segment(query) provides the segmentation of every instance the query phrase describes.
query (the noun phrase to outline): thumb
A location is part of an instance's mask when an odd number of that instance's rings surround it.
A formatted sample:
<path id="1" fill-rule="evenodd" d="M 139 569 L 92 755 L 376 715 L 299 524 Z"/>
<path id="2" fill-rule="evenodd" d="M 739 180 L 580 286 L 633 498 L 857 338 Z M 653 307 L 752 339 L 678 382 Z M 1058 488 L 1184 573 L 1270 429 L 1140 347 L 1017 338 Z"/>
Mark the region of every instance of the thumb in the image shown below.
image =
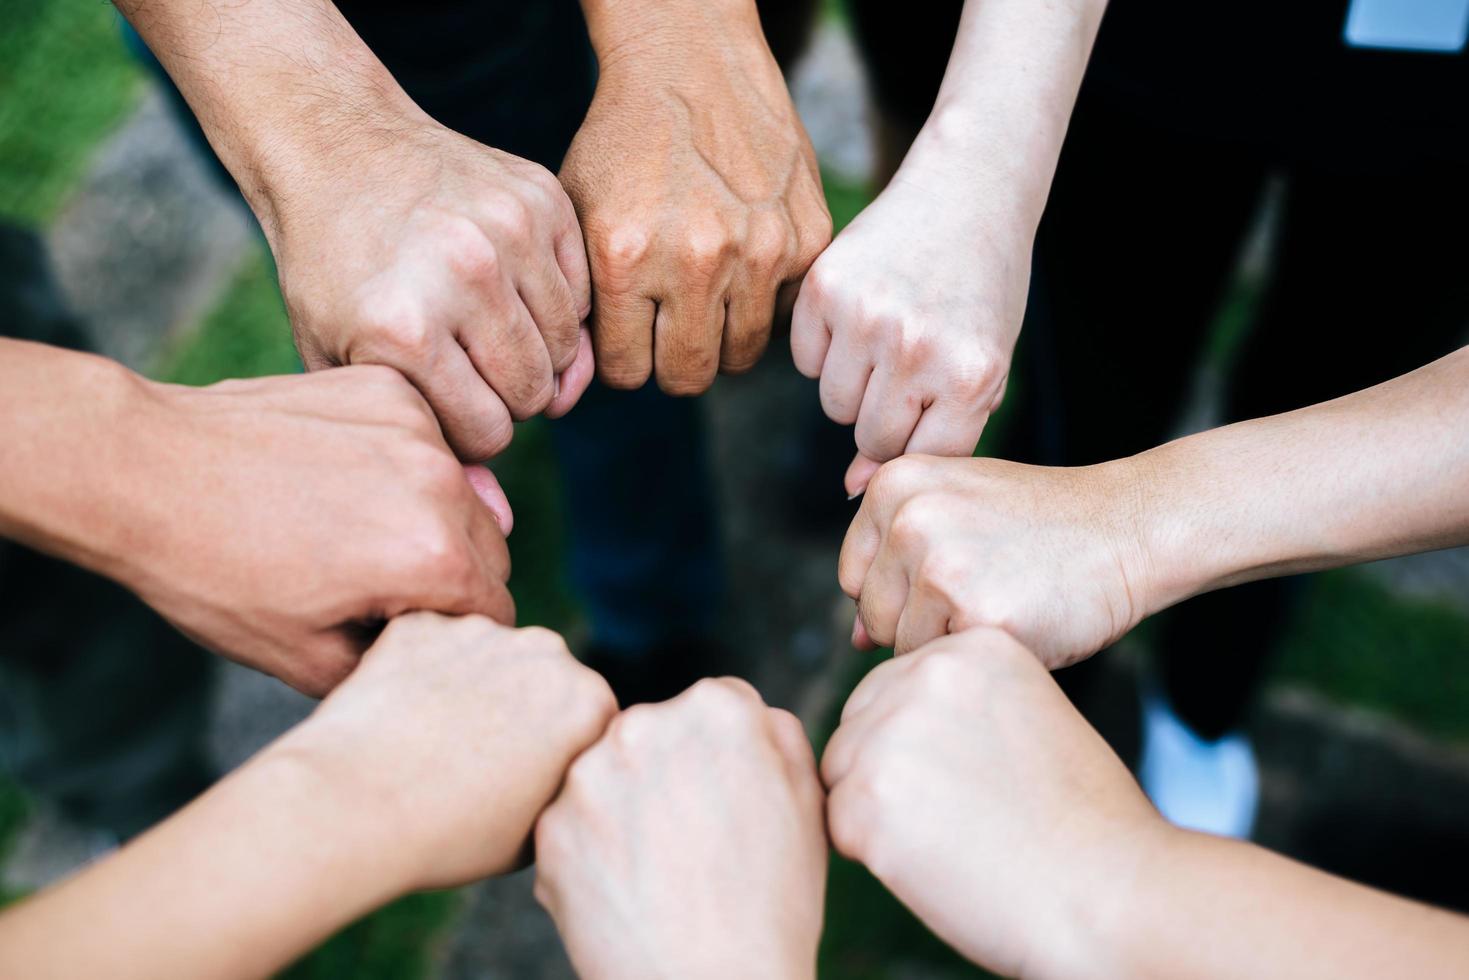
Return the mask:
<path id="1" fill-rule="evenodd" d="M 513 513 L 507 497 L 493 472 L 483 465 L 473 464 L 463 466 L 469 483 L 479 498 L 491 512 L 502 533 L 508 537 L 513 527 Z"/>
<path id="2" fill-rule="evenodd" d="M 877 645 L 869 636 L 859 614 L 854 614 L 854 620 L 851 637 L 851 644 L 857 651 L 868 652 L 877 649 Z"/>
<path id="3" fill-rule="evenodd" d="M 859 452 L 849 466 L 844 478 L 844 485 L 849 497 L 855 497 L 865 491 L 870 480 L 882 464 L 867 457 Z"/>

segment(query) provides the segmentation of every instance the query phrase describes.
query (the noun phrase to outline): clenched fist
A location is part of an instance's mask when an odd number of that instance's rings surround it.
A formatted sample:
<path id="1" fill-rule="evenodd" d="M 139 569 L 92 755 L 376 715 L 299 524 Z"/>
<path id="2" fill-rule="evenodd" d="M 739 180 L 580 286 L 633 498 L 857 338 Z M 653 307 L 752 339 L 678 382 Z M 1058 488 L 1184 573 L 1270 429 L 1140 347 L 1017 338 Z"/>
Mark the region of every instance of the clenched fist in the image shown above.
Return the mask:
<path id="1" fill-rule="evenodd" d="M 823 797 L 809 741 L 797 720 L 786 712 L 767 708 L 753 688 L 740 680 L 704 680 L 668 703 L 632 707 L 612 721 L 604 738 L 574 762 L 561 794 L 536 827 L 537 895 L 553 916 L 579 975 L 590 980 L 637 980 L 649 977 L 764 977 L 794 980 L 813 977 L 822 917 L 827 850 L 822 813 Z"/>
<path id="2" fill-rule="evenodd" d="M 373 117 L 281 187 L 262 220 L 277 260 L 281 284 L 302 358 L 309 369 L 351 364 L 384 364 L 400 370 L 428 399 L 453 450 L 465 461 L 482 461 L 499 453 L 510 443 L 513 422 L 544 412 L 554 417 L 568 412 L 592 377 L 591 349 L 581 327 L 591 304 L 585 254 L 574 210 L 553 175 L 541 166 L 472 141 L 437 124 L 411 104 Z"/>
<path id="3" fill-rule="evenodd" d="M 1080 660 L 1116 641 L 1154 609 L 1146 575 L 1148 557 L 1138 532 L 1136 474 L 1123 464 L 1074 468 L 1046 468 L 984 458 L 903 457 L 886 464 L 875 475 L 844 542 L 839 562 L 841 588 L 858 601 L 857 637 L 907 653 L 940 636 L 981 625 L 1006 629 L 1054 669 Z"/>
<path id="4" fill-rule="evenodd" d="M 585 233 L 592 277 L 592 329 L 599 377 L 615 388 L 638 388 L 652 375 L 664 391 L 689 396 L 707 390 L 719 371 L 734 373 L 752 368 L 765 349 L 773 323 L 790 306 L 801 277 L 830 239 L 830 218 L 824 201 L 815 155 L 762 35 L 753 3 L 645 0 L 619 4 L 590 0 L 585 5 L 601 72 L 593 105 L 564 162 L 560 177 L 575 205 Z"/>

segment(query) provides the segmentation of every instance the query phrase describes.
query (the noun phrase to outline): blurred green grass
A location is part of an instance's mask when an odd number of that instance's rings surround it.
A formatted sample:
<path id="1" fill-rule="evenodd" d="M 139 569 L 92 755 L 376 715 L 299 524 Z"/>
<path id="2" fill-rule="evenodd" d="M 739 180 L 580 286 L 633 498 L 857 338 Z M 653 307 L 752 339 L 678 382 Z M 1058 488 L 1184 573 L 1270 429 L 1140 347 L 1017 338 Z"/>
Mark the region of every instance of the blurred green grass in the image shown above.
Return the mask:
<path id="1" fill-rule="evenodd" d="M 0 93 L 0 218 L 42 225 L 58 211 L 98 144 L 136 102 L 141 78 L 119 41 L 113 8 L 93 0 L 0 1 Z M 1306 685 L 1336 700 L 1387 713 L 1440 737 L 1469 740 L 1469 672 L 1462 666 L 1469 647 L 1469 619 L 1445 605 L 1396 597 L 1360 571 L 1316 576 L 1306 585 L 1303 609 L 1289 635 L 1273 682 Z M 862 869 L 839 859 L 832 866 L 821 975 L 862 980 L 905 975 L 920 963 L 925 976 L 983 976 L 940 944 Z M 262 247 L 250 257 L 198 330 L 166 353 L 155 374 L 178 383 L 207 384 L 223 378 L 294 372 L 300 369 L 269 259 Z M 577 613 L 558 558 L 564 533 L 556 472 L 544 424 L 522 426 L 511 449 L 495 468 L 516 506 L 514 590 L 523 622 L 575 629 Z M 333 977 L 410 978 L 428 975 L 434 952 L 463 906 L 456 892 L 410 896 L 348 928 L 284 974 L 298 980 Z M 827 175 L 827 194 L 837 228 L 844 227 L 868 200 L 867 188 Z M 26 801 L 15 788 L 0 779 L 0 861 L 27 816 Z M 1248 291 L 1232 296 L 1211 350 L 1226 361 L 1248 319 Z M 849 680 L 854 685 L 871 663 L 855 659 Z"/>
<path id="2" fill-rule="evenodd" d="M 26 225 L 40 225 L 54 215 L 100 141 L 125 116 L 140 94 L 142 74 L 119 38 L 120 18 L 111 5 L 93 0 L 0 0 L 0 218 Z"/>

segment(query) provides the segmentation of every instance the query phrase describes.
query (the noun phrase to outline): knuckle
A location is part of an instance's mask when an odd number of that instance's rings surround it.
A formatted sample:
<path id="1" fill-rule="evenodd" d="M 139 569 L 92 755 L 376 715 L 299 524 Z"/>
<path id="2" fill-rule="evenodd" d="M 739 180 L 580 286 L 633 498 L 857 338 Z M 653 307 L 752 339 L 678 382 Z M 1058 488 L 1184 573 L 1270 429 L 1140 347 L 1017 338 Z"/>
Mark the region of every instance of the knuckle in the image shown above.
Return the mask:
<path id="1" fill-rule="evenodd" d="M 711 223 L 692 225 L 685 230 L 682 239 L 682 263 L 686 273 L 697 278 L 711 277 L 722 267 L 734 248 L 734 241 L 725 228 L 721 225 Z"/>
<path id="2" fill-rule="evenodd" d="M 531 237 L 535 227 L 535 215 L 532 208 L 522 196 L 507 191 L 495 195 L 484 203 L 485 218 L 490 225 L 502 234 L 513 240 L 519 241 Z"/>
<path id="3" fill-rule="evenodd" d="M 396 309 L 385 307 L 371 309 L 358 319 L 364 324 L 359 335 L 363 353 L 367 358 L 381 358 L 391 364 L 424 362 L 429 356 L 437 336 L 438 325 L 421 311 L 404 306 Z"/>
<path id="4" fill-rule="evenodd" d="M 630 222 L 618 223 L 609 227 L 588 222 L 588 242 L 590 255 L 604 273 L 614 281 L 626 276 L 639 267 L 652 251 L 654 237 L 651 230 L 640 223 Z"/>

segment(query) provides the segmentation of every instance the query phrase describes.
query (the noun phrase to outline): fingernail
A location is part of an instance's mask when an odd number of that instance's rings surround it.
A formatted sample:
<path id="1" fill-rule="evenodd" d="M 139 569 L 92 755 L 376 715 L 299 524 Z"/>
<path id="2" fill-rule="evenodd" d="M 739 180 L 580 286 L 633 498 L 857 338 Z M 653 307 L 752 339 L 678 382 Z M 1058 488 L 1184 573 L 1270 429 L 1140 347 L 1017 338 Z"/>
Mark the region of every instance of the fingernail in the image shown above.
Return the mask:
<path id="1" fill-rule="evenodd" d="M 847 501 L 850 502 L 855 500 L 862 496 L 864 491 L 860 490 L 847 496 Z"/>
<path id="2" fill-rule="evenodd" d="M 553 401 L 560 398 L 561 390 L 562 376 L 558 374 L 553 377 Z"/>
<path id="3" fill-rule="evenodd" d="M 850 641 L 852 646 L 857 647 L 859 642 L 860 628 L 860 618 L 854 617 Z"/>

